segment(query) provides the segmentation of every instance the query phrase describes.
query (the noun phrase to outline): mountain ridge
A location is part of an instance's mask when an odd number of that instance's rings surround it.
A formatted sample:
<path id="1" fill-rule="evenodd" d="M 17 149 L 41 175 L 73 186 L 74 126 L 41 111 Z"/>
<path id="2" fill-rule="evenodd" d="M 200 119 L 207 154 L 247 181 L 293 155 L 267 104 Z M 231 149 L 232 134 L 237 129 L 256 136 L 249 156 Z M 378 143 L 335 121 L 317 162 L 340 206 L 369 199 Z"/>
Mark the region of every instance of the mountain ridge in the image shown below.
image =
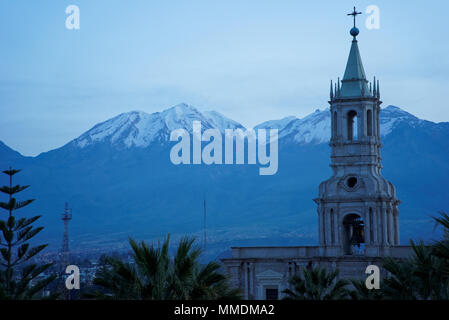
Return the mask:
<path id="1" fill-rule="evenodd" d="M 96 124 L 76 138 L 57 148 L 42 152 L 44 154 L 68 146 L 83 148 L 93 143 L 109 141 L 112 145 L 121 143 L 121 148 L 138 147 L 148 147 L 154 142 L 164 143 L 169 141 L 170 131 L 180 128 L 186 129 L 190 134 L 192 130 L 192 123 L 194 119 L 202 122 L 202 130 L 213 128 L 219 129 L 222 134 L 225 129 L 246 129 L 242 124 L 214 110 L 200 112 L 196 107 L 184 103 L 180 103 L 174 106 L 158 112 L 150 113 L 138 110 L 121 113 L 116 116 Z M 302 118 L 294 116 L 287 116 L 278 120 L 268 120 L 257 125 L 252 129 L 279 129 L 279 140 L 289 136 L 291 141 L 301 144 L 316 143 L 327 143 L 330 139 L 330 118 L 329 107 L 322 110 L 318 109 Z M 389 134 L 394 126 L 406 121 L 413 125 L 421 125 L 425 123 L 436 125 L 449 124 L 449 122 L 434 122 L 427 120 L 421 119 L 394 105 L 389 105 L 381 110 L 380 119 L 381 137 Z M 19 153 L 0 140 L 5 146 L 13 151 Z"/>
<path id="2" fill-rule="evenodd" d="M 202 233 L 204 195 L 207 200 L 208 224 L 208 255 L 216 255 L 233 245 L 299 245 L 316 243 L 317 234 L 316 207 L 312 199 L 316 196 L 319 183 L 330 176 L 330 148 L 326 138 L 330 133 L 330 114 L 328 110 L 318 110 L 303 118 L 290 117 L 263 123 L 259 127 L 276 127 L 280 130 L 279 169 L 274 176 L 258 176 L 258 166 L 246 165 L 173 165 L 169 158 L 170 148 L 176 142 L 167 142 L 168 130 L 177 126 L 190 126 L 193 119 L 204 119 L 203 129 L 208 127 L 235 128 L 241 124 L 218 113 L 201 112 L 185 105 L 152 116 L 138 111 L 122 114 L 98 124 L 64 146 L 33 157 L 24 157 L 0 143 L 0 168 L 7 168 L 11 165 L 24 170 L 17 176 L 18 183 L 32 185 L 20 196 L 38 199 L 28 208 L 24 208 L 21 214 L 42 213 L 43 241 L 50 242 L 52 250 L 57 250 L 60 244 L 63 230 L 60 215 L 67 200 L 73 209 L 73 219 L 70 224 L 71 249 L 126 247 L 128 236 L 151 241 L 171 233 L 174 237 L 188 234 L 200 237 Z M 449 201 L 444 186 L 449 179 L 449 123 L 435 123 L 417 118 L 398 107 L 386 107 L 380 112 L 384 130 L 382 154 L 383 175 L 395 185 L 402 204 L 400 208 L 401 242 L 405 243 L 411 237 L 432 238 L 433 226 L 429 215 L 449 208 Z M 154 120 L 158 130 L 149 132 L 144 128 Z M 76 144 L 86 139 L 86 144 L 82 148 Z M 0 186 L 9 182 L 0 177 Z"/>

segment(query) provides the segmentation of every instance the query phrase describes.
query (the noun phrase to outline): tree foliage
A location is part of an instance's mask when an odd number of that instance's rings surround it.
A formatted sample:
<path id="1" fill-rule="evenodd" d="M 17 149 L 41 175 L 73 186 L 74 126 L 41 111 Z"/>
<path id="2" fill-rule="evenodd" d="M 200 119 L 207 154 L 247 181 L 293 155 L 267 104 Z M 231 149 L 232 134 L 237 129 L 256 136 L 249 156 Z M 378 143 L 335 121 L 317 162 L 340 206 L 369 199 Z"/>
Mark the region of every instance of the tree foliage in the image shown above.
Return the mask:
<path id="1" fill-rule="evenodd" d="M 348 282 L 344 280 L 338 280 L 338 270 L 329 272 L 322 268 L 318 267 L 310 270 L 302 269 L 302 273 L 291 278 L 289 282 L 292 288 L 282 291 L 287 295 L 287 299 L 314 300 L 348 299 L 359 300 L 449 300 L 449 215 L 441 212 L 439 217 L 433 217 L 438 226 L 443 228 L 444 235 L 442 239 L 426 246 L 422 240 L 417 243 L 410 241 L 413 253 L 408 259 L 400 259 L 389 257 L 383 259 L 383 268 L 389 273 L 381 282 L 381 288 L 368 290 L 363 279 L 353 279 Z"/>
<path id="2" fill-rule="evenodd" d="M 368 289 L 365 283 L 365 280 L 357 279 L 351 279 L 350 282 L 351 287 L 352 285 L 352 289 L 349 289 L 348 292 L 350 299 L 355 300 L 379 300 L 383 299 L 383 296 L 381 290 L 373 289 Z"/>
<path id="3" fill-rule="evenodd" d="M 383 267 L 389 274 L 383 279 L 380 290 L 367 290 L 362 282 L 352 281 L 354 289 L 351 293 L 351 297 L 355 299 L 378 299 L 401 300 L 449 300 L 449 216 L 441 212 L 439 217 L 433 217 L 437 225 L 443 228 L 444 235 L 442 239 L 433 243 L 432 245 L 425 245 L 423 241 L 416 242 L 410 241 L 413 253 L 408 259 L 397 259 L 390 257 L 386 257 L 383 261 Z"/>
<path id="4" fill-rule="evenodd" d="M 312 269 L 302 268 L 301 274 L 292 277 L 289 282 L 292 288 L 284 290 L 283 293 L 287 295 L 286 299 L 305 300 L 340 300 L 348 297 L 348 293 L 347 289 L 348 281 L 342 279 L 338 279 L 339 272 L 338 270 L 328 271 L 324 268 L 317 267 Z"/>
<path id="5" fill-rule="evenodd" d="M 449 216 L 442 212 L 439 217 L 433 218 L 439 226 L 443 227 L 444 237 L 440 240 L 427 246 L 421 241 L 417 244 L 411 241 L 411 245 L 413 250 L 413 254 L 411 258 L 401 260 L 389 258 L 384 259 L 384 267 L 391 275 L 385 279 L 383 293 L 386 299 L 423 300 L 445 300 L 449 299 L 449 239 L 447 235 L 449 232 Z"/>
<path id="6" fill-rule="evenodd" d="M 230 288 L 226 277 L 219 271 L 220 265 L 214 261 L 204 265 L 199 264 L 200 249 L 194 247 L 194 240 L 190 238 L 183 238 L 180 242 L 173 258 L 169 256 L 169 235 L 162 244 L 158 243 L 157 247 L 153 245 L 149 246 L 143 241 L 139 243 L 130 238 L 130 244 L 132 251 L 132 263 L 127 263 L 118 258 L 104 257 L 105 266 L 100 269 L 93 283 L 101 289 L 89 294 L 86 297 L 101 299 L 126 299 L 149 300 L 173 300 L 184 299 L 188 300 L 229 299 L 240 299 L 240 290 Z"/>
<path id="7" fill-rule="evenodd" d="M 0 299 L 31 299 L 36 297 L 39 292 L 54 280 L 55 276 L 46 277 L 42 276 L 51 264 L 38 265 L 29 262 L 30 259 L 34 257 L 45 248 L 48 244 L 33 246 L 30 245 L 30 240 L 42 231 L 43 227 L 34 227 L 32 224 L 42 216 L 36 216 L 29 218 L 22 217 L 18 218 L 16 211 L 32 203 L 35 199 L 19 201 L 14 196 L 14 195 L 28 188 L 28 185 L 24 186 L 17 185 L 13 186 L 13 176 L 21 171 L 20 170 L 10 169 L 2 172 L 9 176 L 9 186 L 0 187 L 0 191 L 8 196 L 8 202 L 0 202 L 0 208 L 5 210 L 0 217 Z M 20 267 L 20 272 L 16 271 Z"/>

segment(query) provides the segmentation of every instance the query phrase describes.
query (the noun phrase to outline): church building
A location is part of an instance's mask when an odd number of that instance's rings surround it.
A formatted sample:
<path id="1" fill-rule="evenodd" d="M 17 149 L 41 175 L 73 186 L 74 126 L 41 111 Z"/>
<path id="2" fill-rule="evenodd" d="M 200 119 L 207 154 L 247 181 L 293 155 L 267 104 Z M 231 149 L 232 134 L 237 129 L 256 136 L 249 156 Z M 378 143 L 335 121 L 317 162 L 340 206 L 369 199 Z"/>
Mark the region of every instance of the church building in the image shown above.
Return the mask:
<path id="1" fill-rule="evenodd" d="M 314 200 L 317 205 L 317 211 L 319 242 L 317 246 L 271 247 L 232 247 L 232 258 L 222 260 L 233 286 L 241 288 L 245 299 L 278 299 L 283 297 L 282 291 L 289 287 L 289 279 L 304 267 L 320 266 L 330 270 L 339 269 L 341 278 L 359 278 L 366 277 L 365 271 L 367 266 L 373 264 L 381 267 L 381 261 L 386 256 L 404 258 L 410 255 L 412 251 L 410 246 L 401 246 L 399 240 L 399 215 L 398 206 L 401 201 L 397 199 L 394 185 L 381 175 L 381 147 L 379 115 L 381 102 L 379 81 L 369 82 L 366 77 L 359 51 L 357 37 L 359 31 L 355 24 L 355 18 L 358 13 L 354 10 L 354 27 L 349 31 L 353 38 L 343 78 L 330 87 L 331 137 L 331 156 L 330 165 L 333 171 L 332 176 L 320 184 L 318 195 Z"/>

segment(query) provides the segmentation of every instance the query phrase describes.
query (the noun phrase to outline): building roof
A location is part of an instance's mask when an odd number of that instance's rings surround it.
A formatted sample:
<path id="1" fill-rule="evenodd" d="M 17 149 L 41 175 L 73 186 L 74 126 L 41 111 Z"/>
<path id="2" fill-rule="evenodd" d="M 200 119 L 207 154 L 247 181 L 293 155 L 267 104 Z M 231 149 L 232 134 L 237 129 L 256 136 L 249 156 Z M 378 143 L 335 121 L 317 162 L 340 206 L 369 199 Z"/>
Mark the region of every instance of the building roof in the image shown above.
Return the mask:
<path id="1" fill-rule="evenodd" d="M 370 95 L 370 91 L 368 85 L 359 50 L 356 38 L 354 37 L 351 47 L 342 83 L 340 94 L 340 98 L 353 97 L 357 97 L 366 96 Z"/>

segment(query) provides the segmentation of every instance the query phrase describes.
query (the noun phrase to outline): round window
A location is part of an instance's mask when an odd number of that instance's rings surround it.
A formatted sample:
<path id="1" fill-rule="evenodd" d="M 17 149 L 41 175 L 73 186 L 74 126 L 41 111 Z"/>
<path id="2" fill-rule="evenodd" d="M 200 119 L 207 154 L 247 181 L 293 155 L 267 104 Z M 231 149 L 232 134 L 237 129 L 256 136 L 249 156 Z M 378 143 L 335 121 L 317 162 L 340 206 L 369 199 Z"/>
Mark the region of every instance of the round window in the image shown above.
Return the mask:
<path id="1" fill-rule="evenodd" d="M 355 187 L 357 183 L 357 178 L 355 177 L 349 177 L 347 180 L 347 186 L 351 188 Z"/>

